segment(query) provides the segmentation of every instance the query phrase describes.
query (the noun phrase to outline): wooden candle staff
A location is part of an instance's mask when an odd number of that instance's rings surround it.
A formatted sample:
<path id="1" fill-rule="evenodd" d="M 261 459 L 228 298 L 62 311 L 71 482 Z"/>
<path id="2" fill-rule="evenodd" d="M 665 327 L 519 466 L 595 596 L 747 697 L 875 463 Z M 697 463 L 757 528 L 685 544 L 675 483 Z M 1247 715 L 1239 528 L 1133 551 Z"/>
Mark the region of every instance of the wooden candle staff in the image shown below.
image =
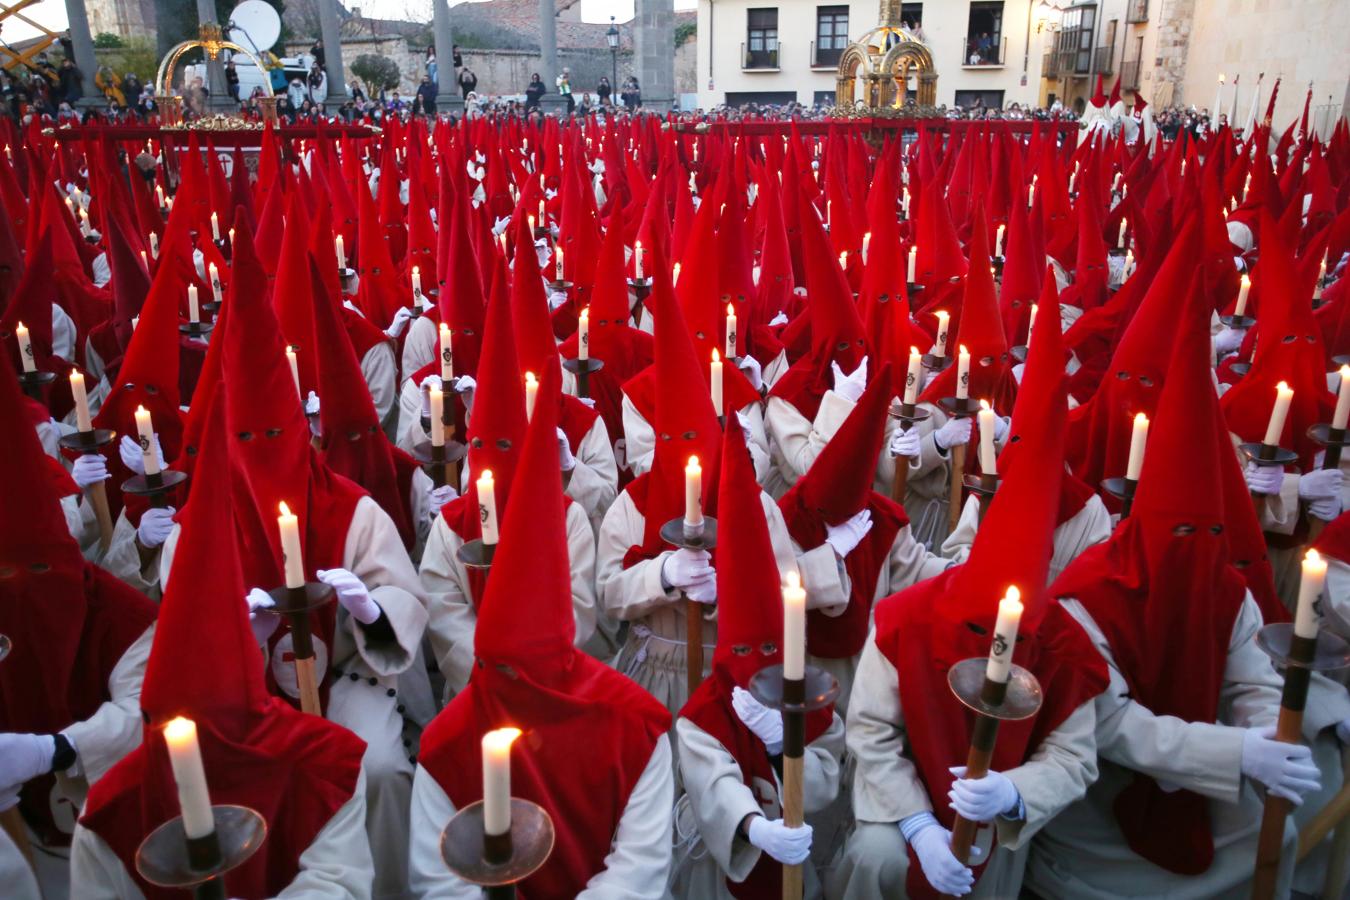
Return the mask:
<path id="1" fill-rule="evenodd" d="M 77 430 L 74 435 L 63 435 L 60 439 L 60 446 L 86 455 L 101 455 L 102 448 L 111 443 L 116 437 L 115 432 L 108 429 L 95 429 L 91 422 L 83 374 L 77 371 L 70 374 L 70 382 L 76 410 Z M 100 535 L 99 554 L 105 553 L 110 545 L 113 533 L 113 525 L 105 483 L 101 481 L 89 485 L 85 490 L 91 507 L 94 512 Z"/>
<path id="2" fill-rule="evenodd" d="M 36 872 L 26 825 L 21 815 L 19 807 L 16 805 L 0 812 L 0 829 L 5 832 L 33 871 L 36 879 Z M 12 643 L 8 635 L 0 634 L 0 663 L 11 653 Z"/>
<path id="3" fill-rule="evenodd" d="M 917 424 L 927 420 L 930 416 L 929 410 L 917 408 L 917 397 L 922 388 L 923 372 L 923 358 L 916 347 L 912 347 L 909 360 L 903 397 L 898 403 L 892 405 L 889 415 L 898 420 L 901 432 L 907 432 Z M 907 491 L 910 457 L 896 456 L 891 495 L 891 499 L 898 503 L 903 504 Z"/>
<path id="4" fill-rule="evenodd" d="M 1331 423 L 1322 423 L 1314 425 L 1308 430 L 1308 436 L 1325 447 L 1322 469 L 1334 471 L 1340 468 L 1342 448 L 1350 443 L 1347 439 L 1347 424 L 1350 420 L 1350 365 L 1341 365 L 1339 375 L 1340 379 L 1338 391 L 1338 397 Z M 1311 516 L 1308 540 L 1310 545 L 1316 542 L 1326 524 L 1323 520 Z"/>
<path id="5" fill-rule="evenodd" d="M 1250 462 L 1261 468 L 1276 467 L 1282 468 L 1298 460 L 1297 454 L 1278 445 L 1283 432 L 1289 408 L 1292 402 L 1293 392 L 1285 382 L 1280 382 L 1276 389 L 1276 399 L 1264 438 L 1260 443 L 1249 442 L 1240 445 L 1239 449 Z M 1262 519 L 1267 499 L 1266 495 L 1253 493 L 1253 500 L 1258 520 Z"/>
<path id="6" fill-rule="evenodd" d="M 305 580 L 298 519 L 283 501 L 278 518 L 285 577 L 284 586 L 269 591 L 277 613 L 286 616 L 288 620 L 301 709 L 306 713 L 322 715 L 319 687 L 323 674 L 316 671 L 317 665 L 311 630 L 310 613 L 333 601 L 336 594 L 330 586 L 321 582 L 309 582 Z"/>
<path id="7" fill-rule="evenodd" d="M 691 457 L 686 468 L 686 511 L 684 516 L 672 519 L 661 526 L 660 537 L 667 543 L 678 548 L 694 551 L 711 551 L 716 547 L 717 523 L 715 519 L 703 515 L 701 506 L 702 472 L 697 457 Z M 692 695 L 702 681 L 704 664 L 703 655 L 703 604 L 684 596 L 683 603 L 686 620 L 686 655 L 688 696 Z"/>

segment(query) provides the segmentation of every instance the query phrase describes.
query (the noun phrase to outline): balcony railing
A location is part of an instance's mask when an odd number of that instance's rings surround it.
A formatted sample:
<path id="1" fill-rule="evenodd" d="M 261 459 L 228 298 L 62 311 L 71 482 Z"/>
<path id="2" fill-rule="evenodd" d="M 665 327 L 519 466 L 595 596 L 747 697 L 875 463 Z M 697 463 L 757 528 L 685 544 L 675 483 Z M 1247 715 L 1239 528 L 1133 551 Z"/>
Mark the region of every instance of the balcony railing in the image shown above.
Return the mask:
<path id="1" fill-rule="evenodd" d="M 1110 46 L 1101 46 L 1096 48 L 1094 62 L 1094 71 L 1099 74 L 1106 75 L 1110 75 L 1113 73 L 1114 51 L 1114 47 Z"/>
<path id="2" fill-rule="evenodd" d="M 811 68 L 830 69 L 836 69 L 843 52 L 843 48 L 822 48 L 813 40 L 810 44 L 811 62 Z"/>
<path id="3" fill-rule="evenodd" d="M 1148 0 L 1129 0 L 1126 16 L 1126 22 L 1129 24 L 1138 24 L 1148 22 Z"/>
<path id="4" fill-rule="evenodd" d="M 742 43 L 742 70 L 747 71 L 780 71 L 780 41 L 772 41 L 754 41 L 756 49 L 749 49 L 748 43 Z"/>
<path id="5" fill-rule="evenodd" d="M 1120 84 L 1123 89 L 1136 90 L 1140 87 L 1140 72 L 1141 66 L 1139 60 L 1132 60 L 1122 63 L 1120 77 Z"/>
<path id="6" fill-rule="evenodd" d="M 1006 37 L 1000 38 L 994 37 L 992 42 L 988 47 L 981 49 L 977 44 L 978 35 L 970 35 L 966 42 L 966 47 L 962 61 L 962 68 L 972 69 L 992 67 L 1002 67 L 1005 63 L 1008 41 Z"/>

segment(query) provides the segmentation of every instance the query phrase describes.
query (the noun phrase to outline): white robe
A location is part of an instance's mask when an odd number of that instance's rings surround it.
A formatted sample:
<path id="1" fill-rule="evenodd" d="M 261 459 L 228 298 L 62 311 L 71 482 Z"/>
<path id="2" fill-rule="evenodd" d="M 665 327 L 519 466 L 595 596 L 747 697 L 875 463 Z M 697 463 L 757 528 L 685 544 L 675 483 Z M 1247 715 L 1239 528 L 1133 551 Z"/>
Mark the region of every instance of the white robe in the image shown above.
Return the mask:
<path id="1" fill-rule="evenodd" d="M 367 350 L 360 362 L 361 371 L 382 426 L 387 432 L 395 423 L 394 411 L 398 392 L 398 374 L 395 364 L 393 342 L 383 341 L 375 344 Z"/>
<path id="2" fill-rule="evenodd" d="M 438 323 L 424 315 L 418 317 L 411 322 L 404 342 L 401 360 L 401 372 L 405 380 L 439 357 L 439 334 Z"/>
<path id="3" fill-rule="evenodd" d="M 1051 584 L 1075 558 L 1088 548 L 1109 539 L 1112 532 L 1112 523 L 1110 514 L 1099 497 L 1093 493 L 1083 508 L 1057 527 L 1053 534 L 1054 545 L 1046 583 Z M 962 564 L 968 557 L 979 526 L 979 497 L 972 495 L 967 498 L 955 530 L 950 533 L 941 546 L 942 556 Z"/>
<path id="4" fill-rule="evenodd" d="M 643 416 L 625 393 L 622 400 L 622 409 L 626 463 L 637 477 L 650 470 L 653 462 L 655 443 L 655 433 L 653 427 Z M 750 433 L 747 445 L 758 481 L 763 483 L 771 474 L 767 435 L 765 428 L 762 410 L 759 403 L 751 403 L 739 410 L 749 419 Z"/>
<path id="5" fill-rule="evenodd" d="M 42 900 L 37 880 L 26 858 L 4 830 L 0 828 L 0 884 L 5 885 L 6 897 L 10 900 Z"/>
<path id="6" fill-rule="evenodd" d="M 576 900 L 661 900 L 666 897 L 666 885 L 672 857 L 671 818 L 673 799 L 673 772 L 669 740 L 663 735 L 657 741 L 645 770 L 633 788 L 616 829 L 609 854 L 604 858 L 604 868 L 591 877 L 585 888 L 576 895 Z M 457 809 L 435 778 L 419 765 L 416 774 L 412 799 L 412 844 L 410 850 L 410 881 L 415 895 L 424 900 L 479 900 L 483 889 L 465 882 L 449 871 L 440 854 L 440 834 Z M 554 822 L 557 829 L 568 828 L 567 821 Z"/>
<path id="7" fill-rule="evenodd" d="M 298 873 L 292 882 L 276 896 L 277 900 L 367 900 L 372 897 L 371 889 L 374 867 L 366 830 L 366 773 L 361 771 L 352 797 L 338 809 L 300 856 Z M 76 828 L 71 857 L 72 900 L 142 900 L 143 894 L 121 860 L 97 834 L 80 826 Z"/>

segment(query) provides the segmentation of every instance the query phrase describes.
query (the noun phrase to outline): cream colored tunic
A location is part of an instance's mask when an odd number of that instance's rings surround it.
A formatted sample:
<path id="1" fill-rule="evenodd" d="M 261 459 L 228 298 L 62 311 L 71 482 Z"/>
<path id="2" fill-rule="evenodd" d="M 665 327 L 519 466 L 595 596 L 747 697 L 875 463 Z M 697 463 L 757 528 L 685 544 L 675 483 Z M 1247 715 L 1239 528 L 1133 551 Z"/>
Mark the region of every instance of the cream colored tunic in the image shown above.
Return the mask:
<path id="1" fill-rule="evenodd" d="M 401 371 L 405 380 L 439 357 L 439 325 L 427 316 L 419 316 L 410 323 L 403 347 L 401 359 Z"/>
<path id="2" fill-rule="evenodd" d="M 369 348 L 360 361 L 360 368 L 382 426 L 387 431 L 395 425 L 395 401 L 398 395 L 398 374 L 395 364 L 394 344 L 390 341 L 382 341 Z"/>
<path id="3" fill-rule="evenodd" d="M 1107 540 L 1112 532 L 1112 523 L 1110 514 L 1099 497 L 1093 494 L 1081 510 L 1056 527 L 1053 536 L 1054 544 L 1046 584 L 1052 583 L 1076 557 L 1089 547 Z M 943 543 L 941 550 L 943 556 L 962 564 L 968 557 L 979 526 L 979 498 L 973 495 L 968 497 L 956 528 Z"/>
<path id="4" fill-rule="evenodd" d="M 366 774 L 361 772 L 353 797 L 338 809 L 300 856 L 299 871 L 293 881 L 276 896 L 279 900 L 367 900 L 373 896 L 371 890 L 374 867 L 366 832 Z M 143 894 L 119 858 L 97 834 L 80 826 L 75 831 L 71 857 L 72 900 L 142 900 Z"/>
<path id="5" fill-rule="evenodd" d="M 1082 798 L 1051 823 L 1033 846 L 1027 870 L 1027 886 L 1044 896 L 1113 899 L 1125 896 L 1185 898 L 1245 897 L 1251 877 L 1262 810 L 1261 794 L 1241 773 L 1243 729 L 1273 724 L 1277 716 L 1281 683 L 1268 658 L 1253 642 L 1262 620 L 1254 599 L 1248 594 L 1233 626 L 1219 700 L 1219 724 L 1184 722 L 1172 716 L 1158 716 L 1131 698 L 1125 679 L 1114 663 L 1104 636 L 1084 607 L 1075 600 L 1062 601 L 1066 610 L 1078 620 L 1108 662 L 1110 685 L 1097 699 L 1097 747 L 1101 758 L 1101 777 Z M 1211 867 L 1200 876 L 1177 876 L 1146 861 L 1129 849 L 1111 810 L 1116 796 L 1132 779 L 1135 771 L 1184 787 L 1208 798 L 1215 854 Z M 1292 869 L 1294 828 L 1292 821 L 1286 827 L 1285 859 L 1275 896 L 1287 896 Z"/>
<path id="6" fill-rule="evenodd" d="M 609 854 L 604 858 L 604 868 L 592 876 L 575 900 L 662 900 L 668 896 L 666 889 L 672 856 L 671 815 L 673 800 L 673 773 L 670 744 L 666 736 L 659 738 L 646 767 L 631 792 L 615 832 Z M 412 800 L 413 842 L 411 847 L 410 881 L 416 896 L 425 900 L 480 900 L 482 889 L 465 882 L 449 871 L 441 856 L 438 838 L 457 809 L 435 778 L 418 765 Z M 567 821 L 556 821 L 555 828 L 567 829 Z"/>
<path id="7" fill-rule="evenodd" d="M 781 783 L 776 774 L 773 783 L 757 782 L 753 790 L 745 785 L 739 763 L 716 738 L 682 717 L 675 724 L 680 770 L 697 835 L 679 835 L 685 863 L 675 874 L 676 896 L 714 900 L 732 900 L 725 881 L 743 882 L 761 858 L 762 851 L 740 836 L 738 826 L 749 815 L 763 815 L 770 819 L 782 819 Z M 809 815 L 828 807 L 839 791 L 844 745 L 844 725 L 837 711 L 827 731 L 807 746 L 803 761 L 803 809 Z M 807 898 L 821 895 L 814 867 L 806 864 Z"/>
<path id="8" fill-rule="evenodd" d="M 4 830 L 0 828 L 0 884 L 5 885 L 6 896 L 12 900 L 42 900 L 37 880 L 31 867 L 21 852 Z"/>

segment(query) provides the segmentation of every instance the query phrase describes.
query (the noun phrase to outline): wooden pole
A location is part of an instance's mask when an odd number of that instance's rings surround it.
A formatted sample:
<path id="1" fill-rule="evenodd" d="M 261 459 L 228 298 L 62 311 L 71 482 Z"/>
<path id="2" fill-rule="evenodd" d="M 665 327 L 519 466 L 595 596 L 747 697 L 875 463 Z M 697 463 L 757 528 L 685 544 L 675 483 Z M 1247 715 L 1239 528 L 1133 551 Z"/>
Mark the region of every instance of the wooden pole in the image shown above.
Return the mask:
<path id="1" fill-rule="evenodd" d="M 292 640 L 292 648 L 297 679 L 297 686 L 302 711 L 315 715 L 322 715 L 317 676 L 315 655 L 310 627 L 306 588 L 289 588 L 291 604 L 303 611 L 288 614 Z"/>
<path id="2" fill-rule="evenodd" d="M 987 776 L 1001 720 L 994 717 L 977 713 L 967 757 L 965 779 L 978 779 Z M 951 850 L 956 859 L 964 865 L 968 864 L 970 852 L 977 829 L 977 824 L 958 815 L 952 828 Z M 997 703 L 1001 704 L 1007 689 L 1007 684 L 986 680 L 982 692 L 989 698 L 997 697 Z"/>
<path id="3" fill-rule="evenodd" d="M 963 443 L 950 448 L 951 460 L 951 470 L 949 504 L 949 514 L 948 531 L 954 531 L 960 519 L 963 503 L 963 482 L 967 449 L 967 445 Z"/>
<path id="4" fill-rule="evenodd" d="M 784 679 L 782 720 L 784 732 L 782 765 L 783 785 L 783 808 L 784 824 L 791 829 L 804 825 L 804 787 L 805 715 L 803 708 L 805 697 L 805 679 Z M 782 875 L 782 900 L 803 900 L 803 865 L 784 865 Z"/>
<path id="5" fill-rule="evenodd" d="M 702 632 L 702 604 L 686 597 L 685 601 L 687 656 L 687 694 L 691 697 L 702 681 L 703 657 Z"/>
<path id="6" fill-rule="evenodd" d="M 1342 443 L 1345 438 L 1345 429 L 1338 429 L 1333 427 L 1328 429 L 1328 436 L 1322 469 L 1327 470 L 1337 470 L 1340 466 Z M 1307 541 L 1308 545 L 1314 545 L 1328 523 L 1316 517 L 1309 516 L 1309 531 Z"/>
<path id="7" fill-rule="evenodd" d="M 1350 787 L 1345 786 L 1350 780 L 1350 747 L 1342 751 L 1343 773 L 1343 786 L 1336 796 L 1334 810 L 1330 803 L 1324 813 L 1330 808 L 1333 816 L 1331 825 L 1334 829 L 1328 866 L 1322 893 L 1323 900 L 1334 900 L 1341 897 L 1345 889 L 1350 861 L 1350 824 L 1345 821 L 1350 812 Z M 1300 834 L 1300 847 L 1304 841 Z M 1315 842 L 1310 841 L 1309 846 L 1315 846 Z"/>
<path id="8" fill-rule="evenodd" d="M 99 552 L 100 556 L 107 552 L 112 540 L 114 527 L 111 515 L 109 503 L 104 482 L 99 481 L 86 487 L 87 498 L 94 512 L 100 535 L 99 544 Z"/>

